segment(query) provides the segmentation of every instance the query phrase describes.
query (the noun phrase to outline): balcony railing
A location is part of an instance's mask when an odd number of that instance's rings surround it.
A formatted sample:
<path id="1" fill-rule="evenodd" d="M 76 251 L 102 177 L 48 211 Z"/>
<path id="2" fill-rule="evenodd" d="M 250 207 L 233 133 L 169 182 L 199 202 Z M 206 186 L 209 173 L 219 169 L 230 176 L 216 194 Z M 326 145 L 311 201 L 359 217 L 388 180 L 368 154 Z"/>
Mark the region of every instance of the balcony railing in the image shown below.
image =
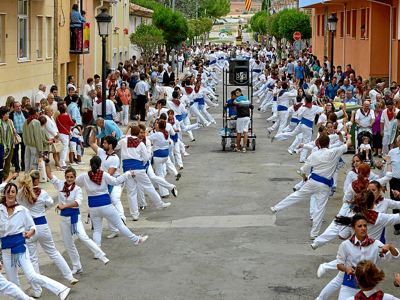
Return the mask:
<path id="1" fill-rule="evenodd" d="M 72 26 L 70 28 L 70 53 L 79 54 L 88 54 L 90 49 L 89 50 L 90 42 L 90 23 L 85 23 L 81 25 L 76 27 Z"/>

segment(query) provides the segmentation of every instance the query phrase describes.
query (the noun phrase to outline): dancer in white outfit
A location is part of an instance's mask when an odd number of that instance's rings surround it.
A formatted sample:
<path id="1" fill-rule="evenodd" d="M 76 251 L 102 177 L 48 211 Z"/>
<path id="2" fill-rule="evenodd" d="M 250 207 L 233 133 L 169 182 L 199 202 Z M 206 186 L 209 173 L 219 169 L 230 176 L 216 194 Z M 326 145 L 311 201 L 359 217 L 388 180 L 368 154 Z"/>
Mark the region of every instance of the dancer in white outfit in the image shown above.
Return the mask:
<path id="1" fill-rule="evenodd" d="M 0 235 L 3 261 L 7 276 L 9 280 L 19 286 L 17 266 L 21 268 L 29 282 L 37 284 L 47 289 L 56 295 L 58 295 L 61 300 L 65 300 L 68 296 L 70 292 L 69 288 L 58 282 L 45 276 L 36 273 L 30 260 L 29 251 L 26 251 L 26 239 L 30 239 L 36 232 L 36 227 L 28 210 L 16 202 L 16 198 L 18 191 L 17 185 L 9 182 L 4 188 L 4 195 L 2 198 L 0 206 Z"/>
<path id="2" fill-rule="evenodd" d="M 32 298 L 25 294 L 18 286 L 13 283 L 9 281 L 1 274 L 0 275 L 0 293 L 6 296 L 8 296 L 14 299 L 19 300 L 32 300 L 35 298 Z M 2 270 L 2 265 L 0 262 L 0 270 Z"/>

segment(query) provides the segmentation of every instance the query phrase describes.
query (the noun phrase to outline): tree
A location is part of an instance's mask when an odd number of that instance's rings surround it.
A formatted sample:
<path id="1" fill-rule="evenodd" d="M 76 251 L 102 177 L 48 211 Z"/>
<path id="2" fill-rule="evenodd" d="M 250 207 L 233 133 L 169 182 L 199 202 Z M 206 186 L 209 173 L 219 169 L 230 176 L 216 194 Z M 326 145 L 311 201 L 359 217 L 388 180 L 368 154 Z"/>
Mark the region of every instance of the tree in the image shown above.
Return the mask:
<path id="1" fill-rule="evenodd" d="M 280 43 L 280 41 L 283 37 L 280 32 L 279 29 L 279 22 L 281 15 L 279 12 L 278 14 L 272 15 L 270 23 L 271 23 L 269 27 L 268 26 L 268 31 L 267 33 L 271 36 L 275 38 L 278 43 Z"/>
<path id="2" fill-rule="evenodd" d="M 270 24 L 269 20 L 271 17 L 269 13 L 270 12 L 262 11 L 258 11 L 250 20 L 250 25 L 253 32 L 261 33 L 262 34 L 266 34 L 268 31 L 268 27 Z"/>
<path id="3" fill-rule="evenodd" d="M 219 18 L 226 15 L 230 12 L 230 0 L 203 0 L 200 7 L 199 14 L 199 15 L 203 16 L 207 16 L 216 19 L 214 18 Z"/>
<path id="4" fill-rule="evenodd" d="M 311 28 L 310 19 L 308 15 L 295 9 L 288 9 L 280 12 L 279 14 L 281 15 L 278 21 L 279 27 L 279 32 L 281 36 L 290 42 L 293 42 L 293 33 L 297 31 L 301 33 L 303 39 L 311 39 Z"/>
<path id="5" fill-rule="evenodd" d="M 269 12 L 271 5 L 271 0 L 263 0 L 262 3 L 261 10 L 264 11 L 265 11 Z"/>
<path id="6" fill-rule="evenodd" d="M 142 54 L 143 59 L 148 63 L 150 63 L 152 58 L 159 48 L 161 46 L 164 44 L 163 32 L 159 29 L 153 25 L 147 25 L 142 23 L 142 24 L 138 26 L 135 32 L 130 35 L 130 39 L 131 43 L 137 46 L 140 50 Z"/>

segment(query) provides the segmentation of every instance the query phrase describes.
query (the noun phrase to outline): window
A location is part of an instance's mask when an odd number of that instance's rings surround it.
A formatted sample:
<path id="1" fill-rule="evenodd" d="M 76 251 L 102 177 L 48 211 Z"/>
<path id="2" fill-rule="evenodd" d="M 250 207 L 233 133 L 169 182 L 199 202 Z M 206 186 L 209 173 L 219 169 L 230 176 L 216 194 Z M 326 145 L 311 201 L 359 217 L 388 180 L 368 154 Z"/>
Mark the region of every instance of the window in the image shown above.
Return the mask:
<path id="1" fill-rule="evenodd" d="M 357 10 L 352 10 L 352 19 L 351 34 L 352 38 L 356 38 L 357 26 Z"/>
<path id="2" fill-rule="evenodd" d="M 29 0 L 18 0 L 17 31 L 17 39 L 18 59 L 22 60 L 29 58 Z"/>
<path id="3" fill-rule="evenodd" d="M 392 39 L 396 39 L 397 35 L 397 7 L 393 7 L 392 10 Z"/>
<path id="4" fill-rule="evenodd" d="M 52 39 L 53 39 L 52 21 L 52 17 L 46 17 L 46 58 L 52 58 L 53 54 L 53 47 L 52 43 L 53 43 Z"/>
<path id="5" fill-rule="evenodd" d="M 365 39 L 366 25 L 366 9 L 361 9 L 361 18 L 360 35 L 360 39 Z"/>
<path id="6" fill-rule="evenodd" d="M 4 14 L 0 14 L 0 63 L 4 63 L 5 61 L 5 19 L 6 15 Z"/>
<path id="7" fill-rule="evenodd" d="M 366 10 L 366 20 L 365 24 L 366 22 L 365 38 L 368 39 L 369 37 L 369 15 L 370 15 L 369 13 L 370 11 L 368 7 Z"/>
<path id="8" fill-rule="evenodd" d="M 344 28 L 345 18 L 345 14 L 346 13 L 342 12 L 340 14 L 339 27 L 340 25 L 340 37 L 343 38 L 344 36 Z"/>
<path id="9" fill-rule="evenodd" d="M 321 35 L 324 36 L 325 34 L 325 15 L 321 15 L 321 24 L 322 22 L 321 26 L 322 24 L 321 29 Z"/>
<path id="10" fill-rule="evenodd" d="M 42 59 L 43 57 L 43 16 L 37 16 L 36 25 L 36 49 L 37 59 Z"/>
<path id="11" fill-rule="evenodd" d="M 317 15 L 317 36 L 320 36 L 320 15 Z"/>
<path id="12" fill-rule="evenodd" d="M 351 31 L 350 28 L 351 30 L 351 13 L 350 11 L 346 11 L 346 35 L 350 35 Z"/>

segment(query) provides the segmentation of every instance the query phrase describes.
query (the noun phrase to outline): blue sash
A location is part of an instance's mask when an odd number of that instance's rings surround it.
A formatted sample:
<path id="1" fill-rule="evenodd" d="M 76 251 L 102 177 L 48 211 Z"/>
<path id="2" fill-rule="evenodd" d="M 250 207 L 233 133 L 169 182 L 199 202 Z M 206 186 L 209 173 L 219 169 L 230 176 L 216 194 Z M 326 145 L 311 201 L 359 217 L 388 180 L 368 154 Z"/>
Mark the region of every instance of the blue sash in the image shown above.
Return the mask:
<path id="1" fill-rule="evenodd" d="M 313 128 L 313 121 L 310 120 L 303 117 L 300 121 L 300 123 L 305 125 L 310 128 Z"/>
<path id="2" fill-rule="evenodd" d="M 290 121 L 291 122 L 297 124 L 301 121 L 300 120 L 296 118 L 292 117 Z"/>
<path id="3" fill-rule="evenodd" d="M 277 107 L 277 111 L 287 111 L 288 109 L 288 107 L 282 105 L 278 105 Z"/>
<path id="4" fill-rule="evenodd" d="M 385 233 L 385 227 L 382 232 L 379 240 L 384 244 L 386 244 Z"/>
<path id="5" fill-rule="evenodd" d="M 322 176 L 318 175 L 314 173 L 311 173 L 310 178 L 311 179 L 315 180 L 316 181 L 324 184 L 330 187 L 332 187 L 334 182 L 333 178 L 329 179 L 326 178 Z"/>
<path id="6" fill-rule="evenodd" d="M 11 249 L 11 263 L 12 267 L 15 267 L 19 261 L 19 257 L 26 251 L 25 240 L 25 239 L 22 233 L 17 233 L 19 234 L 9 235 L 1 238 L 1 248 L 4 249 Z"/>
<path id="7" fill-rule="evenodd" d="M 171 140 L 175 143 L 178 142 L 178 138 L 179 138 L 178 134 L 174 134 L 176 135 L 170 136 Z"/>
<path id="8" fill-rule="evenodd" d="M 359 287 L 356 281 L 355 275 L 349 275 L 346 273 L 344 273 L 344 276 L 342 284 L 345 286 L 356 289 L 359 289 Z"/>
<path id="9" fill-rule="evenodd" d="M 37 225 L 42 225 L 47 224 L 47 221 L 45 216 L 40 216 L 42 217 L 33 218 L 34 224 Z"/>
<path id="10" fill-rule="evenodd" d="M 273 96 L 273 101 L 277 102 L 275 101 L 277 101 L 277 96 Z"/>
<path id="11" fill-rule="evenodd" d="M 199 106 L 201 105 L 205 105 L 205 101 L 204 98 L 197 98 L 193 100 L 195 101 L 193 102 L 197 102 Z"/>
<path id="12" fill-rule="evenodd" d="M 80 141 L 79 138 L 75 137 L 71 137 L 70 140 L 72 142 L 78 143 L 79 145 Z"/>
<path id="13" fill-rule="evenodd" d="M 73 235 L 77 233 L 78 232 L 77 229 L 78 217 L 80 213 L 80 212 L 79 208 L 66 208 L 62 210 L 61 209 L 60 215 L 64 217 L 70 217 L 71 227 L 71 234 Z"/>
<path id="14" fill-rule="evenodd" d="M 88 199 L 89 207 L 98 207 L 105 206 L 111 204 L 111 199 L 109 194 L 101 194 L 103 195 L 93 196 L 88 196 Z"/>
<path id="15" fill-rule="evenodd" d="M 275 84 L 276 83 L 271 83 L 267 85 L 267 88 L 272 89 L 274 88 Z"/>
<path id="16" fill-rule="evenodd" d="M 124 159 L 126 160 L 122 160 L 122 167 L 124 172 L 131 170 L 144 170 L 146 169 L 146 165 L 142 161 L 134 159 Z"/>
<path id="17" fill-rule="evenodd" d="M 223 60 L 224 58 L 225 57 L 222 57 L 218 58 L 218 60 Z"/>
<path id="18" fill-rule="evenodd" d="M 183 119 L 183 115 L 177 115 L 175 116 L 177 120 L 177 121 L 181 122 Z"/>
<path id="19" fill-rule="evenodd" d="M 261 70 L 259 69 L 253 69 L 253 72 L 257 73 L 261 73 Z"/>
<path id="20" fill-rule="evenodd" d="M 107 114 L 105 118 L 107 120 L 113 120 L 113 118 L 112 114 Z"/>
<path id="21" fill-rule="evenodd" d="M 211 61 L 210 61 L 209 65 L 212 65 L 216 63 L 217 61 L 218 60 L 213 60 Z"/>
<path id="22" fill-rule="evenodd" d="M 169 156 L 169 150 L 168 148 L 166 149 L 159 149 L 155 151 L 154 150 L 153 156 L 155 157 L 164 158 Z"/>
<path id="23" fill-rule="evenodd" d="M 189 114 L 186 113 L 182 114 L 182 120 L 184 120 L 188 115 Z"/>
<path id="24" fill-rule="evenodd" d="M 111 194 L 113 190 L 113 186 L 111 185 L 106 186 L 108 187 L 108 191 L 110 195 Z"/>

